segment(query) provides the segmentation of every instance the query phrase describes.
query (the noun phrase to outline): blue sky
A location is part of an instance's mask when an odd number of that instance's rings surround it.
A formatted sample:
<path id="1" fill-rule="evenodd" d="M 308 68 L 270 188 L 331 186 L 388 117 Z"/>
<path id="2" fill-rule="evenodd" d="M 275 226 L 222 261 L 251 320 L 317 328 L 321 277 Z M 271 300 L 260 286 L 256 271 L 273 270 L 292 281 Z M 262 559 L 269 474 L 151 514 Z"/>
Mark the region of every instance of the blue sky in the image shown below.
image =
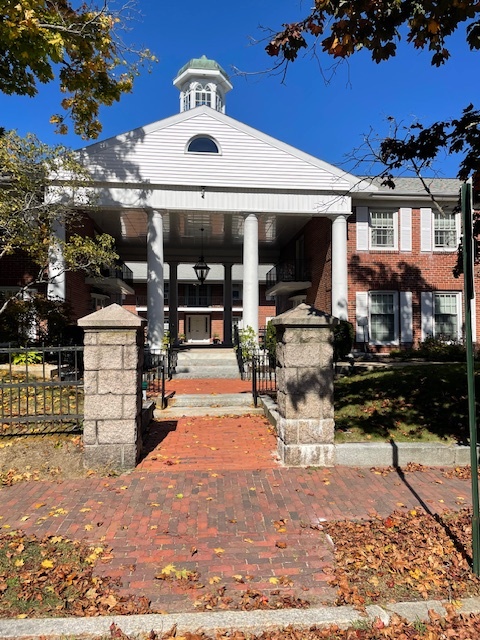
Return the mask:
<path id="1" fill-rule="evenodd" d="M 102 109 L 103 139 L 175 114 L 179 109 L 178 91 L 171 83 L 179 68 L 191 58 L 204 54 L 220 63 L 230 75 L 234 88 L 227 96 L 227 114 L 232 117 L 328 162 L 352 170 L 353 164 L 345 159 L 362 141 L 363 137 L 371 128 L 383 134 L 387 131 L 386 117 L 391 115 L 408 123 L 415 117 L 426 123 L 458 114 L 471 101 L 478 106 L 480 89 L 476 72 L 479 54 L 472 54 L 465 46 L 463 32 L 451 40 L 452 59 L 441 69 L 431 68 L 428 52 L 419 52 L 403 43 L 395 59 L 379 65 L 371 62 L 367 52 L 358 54 L 331 73 L 332 59 L 322 55 L 317 61 L 308 51 L 290 67 L 286 79 L 264 72 L 275 63 L 264 51 L 264 43 L 252 44 L 267 37 L 261 27 L 279 28 L 281 24 L 304 17 L 311 4 L 294 0 L 247 0 L 237 3 L 214 0 L 171 2 L 164 0 L 137 0 L 141 16 L 130 24 L 131 30 L 127 39 L 151 49 L 160 58 L 151 73 L 143 72 L 136 82 L 133 93 L 111 107 Z M 0 95 L 0 125 L 16 129 L 23 135 L 30 130 L 47 143 L 61 143 L 77 148 L 86 144 L 78 136 L 56 136 L 48 120 L 52 113 L 58 111 L 59 93 L 54 85 L 42 86 L 36 99 Z M 443 177 L 454 177 L 457 164 L 455 158 L 443 158 L 436 168 Z M 235 76 L 234 67 L 251 74 L 245 77 Z"/>

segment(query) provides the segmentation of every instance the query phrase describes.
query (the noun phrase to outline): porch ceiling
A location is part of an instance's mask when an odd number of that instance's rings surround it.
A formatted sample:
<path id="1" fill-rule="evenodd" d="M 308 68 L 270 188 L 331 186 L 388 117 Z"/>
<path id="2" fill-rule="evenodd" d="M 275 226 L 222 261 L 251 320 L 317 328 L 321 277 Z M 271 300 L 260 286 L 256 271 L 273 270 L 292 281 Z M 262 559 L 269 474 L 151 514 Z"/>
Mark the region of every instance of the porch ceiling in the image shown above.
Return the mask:
<path id="1" fill-rule="evenodd" d="M 203 227 L 203 249 L 205 257 L 211 263 L 231 260 L 238 263 L 242 261 L 244 214 L 236 213 L 212 212 L 184 210 L 185 211 L 170 211 L 164 214 L 164 260 L 197 261 L 201 251 L 201 230 Z M 115 237 L 118 251 L 123 260 L 146 261 L 147 257 L 146 241 L 147 223 L 147 215 L 144 209 L 100 209 L 89 213 L 101 230 Z M 271 214 L 259 213 L 259 263 L 275 263 L 282 247 L 307 223 L 311 216 L 307 215 Z"/>

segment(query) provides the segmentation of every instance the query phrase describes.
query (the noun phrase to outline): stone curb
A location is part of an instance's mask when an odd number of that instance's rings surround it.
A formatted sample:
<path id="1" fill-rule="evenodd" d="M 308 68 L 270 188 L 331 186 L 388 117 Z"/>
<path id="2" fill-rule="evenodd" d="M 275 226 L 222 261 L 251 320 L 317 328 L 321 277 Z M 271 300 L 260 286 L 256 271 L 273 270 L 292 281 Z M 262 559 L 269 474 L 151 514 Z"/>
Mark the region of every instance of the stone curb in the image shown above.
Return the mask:
<path id="1" fill-rule="evenodd" d="M 446 614 L 445 603 L 438 601 L 423 601 L 396 603 L 383 607 L 372 605 L 366 607 L 366 615 L 349 606 L 297 609 L 210 612 L 121 616 L 111 616 L 87 618 L 8 619 L 0 619 L 0 640 L 8 640 L 26 638 L 33 640 L 49 637 L 71 637 L 77 635 L 87 637 L 109 635 L 110 624 L 114 623 L 126 634 L 132 636 L 147 634 L 152 630 L 159 634 L 167 632 L 176 624 L 177 634 L 201 632 L 214 635 L 217 630 L 240 630 L 244 632 L 255 633 L 283 628 L 290 626 L 300 629 L 314 626 L 323 627 L 335 624 L 341 627 L 347 627 L 359 622 L 372 622 L 376 619 L 381 619 L 384 624 L 388 624 L 394 612 L 410 622 L 428 620 L 428 611 L 432 609 L 442 616 Z M 470 598 L 457 603 L 456 608 L 460 614 L 480 613 L 480 598 Z"/>
<path id="2" fill-rule="evenodd" d="M 465 466 L 470 464 L 470 447 L 461 445 L 450 445 L 439 443 L 417 443 L 403 442 L 381 443 L 362 443 L 350 443 L 334 444 L 335 458 L 334 465 L 339 466 L 364 467 L 378 466 L 376 467 L 404 466 L 410 463 L 417 463 L 427 466 Z M 266 417 L 272 425 L 276 427 L 279 416 L 276 404 L 269 396 L 261 396 L 260 400 Z"/>

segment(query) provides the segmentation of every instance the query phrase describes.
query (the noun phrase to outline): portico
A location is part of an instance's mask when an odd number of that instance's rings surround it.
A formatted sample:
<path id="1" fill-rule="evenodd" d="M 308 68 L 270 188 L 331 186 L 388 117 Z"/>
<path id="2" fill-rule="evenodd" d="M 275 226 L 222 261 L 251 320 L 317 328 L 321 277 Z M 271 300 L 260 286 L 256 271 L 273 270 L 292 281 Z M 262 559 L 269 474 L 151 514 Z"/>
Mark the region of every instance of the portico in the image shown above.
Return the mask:
<path id="1" fill-rule="evenodd" d="M 284 247 L 295 238 L 313 217 L 322 217 L 331 220 L 331 309 L 324 310 L 345 319 L 348 312 L 347 246 L 346 220 L 352 211 L 351 192 L 373 188 L 357 178 L 225 115 L 225 94 L 230 85 L 227 75 L 218 64 L 203 57 L 189 62 L 179 73 L 175 83 L 182 93 L 182 112 L 171 117 L 83 149 L 79 152 L 93 175 L 93 187 L 98 197 L 97 207 L 89 213 L 101 229 L 115 237 L 117 249 L 123 262 L 147 264 L 147 293 L 148 341 L 153 348 L 161 345 L 165 327 L 165 267 L 168 263 L 168 325 L 174 338 L 178 333 L 178 272 L 182 265 L 196 263 L 202 248 L 207 265 L 220 265 L 223 269 L 223 341 L 230 344 L 232 333 L 232 274 L 236 265 L 242 265 L 243 303 L 243 326 L 250 326 L 259 333 L 259 269 L 280 264 Z M 277 283 L 267 292 L 272 296 L 295 293 L 295 289 L 280 290 Z M 199 321 L 194 320 L 200 336 L 200 329 Z M 298 285 L 305 290 L 308 281 Z"/>

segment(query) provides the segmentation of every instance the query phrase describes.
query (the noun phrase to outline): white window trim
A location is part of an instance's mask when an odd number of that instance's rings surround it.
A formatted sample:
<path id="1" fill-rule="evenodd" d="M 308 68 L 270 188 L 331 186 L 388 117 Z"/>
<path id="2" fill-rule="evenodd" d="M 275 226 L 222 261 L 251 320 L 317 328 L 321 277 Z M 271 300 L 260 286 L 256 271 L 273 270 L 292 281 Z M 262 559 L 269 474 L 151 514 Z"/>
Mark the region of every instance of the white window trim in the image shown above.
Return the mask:
<path id="1" fill-rule="evenodd" d="M 398 209 L 376 207 L 373 209 L 359 205 L 356 209 L 356 251 L 384 252 L 398 252 L 400 239 L 402 245 L 399 250 L 406 251 L 411 251 L 411 238 L 408 242 L 408 229 L 405 221 L 408 221 L 408 210 L 411 218 L 411 210 L 405 208 L 401 210 L 405 229 L 403 227 L 401 239 L 399 230 L 400 220 L 400 214 Z M 372 243 L 372 232 L 371 215 L 372 211 L 386 212 L 393 214 L 393 231 L 394 235 L 392 247 L 374 246 Z"/>
<path id="2" fill-rule="evenodd" d="M 373 290 L 368 292 L 368 320 L 370 329 L 369 334 L 370 339 L 369 344 L 376 346 L 399 346 L 399 298 L 398 291 L 386 290 Z M 371 336 L 371 303 L 372 295 L 376 294 L 393 294 L 394 312 L 394 339 L 390 341 L 374 341 Z"/>
<path id="3" fill-rule="evenodd" d="M 386 208 L 385 209 L 379 208 L 369 209 L 368 226 L 369 224 L 368 235 L 369 250 L 372 251 L 378 252 L 378 251 L 382 252 L 386 251 L 387 252 L 398 251 L 399 231 L 398 229 L 399 225 L 399 221 L 398 210 L 393 210 Z M 392 247 L 382 246 L 377 246 L 372 244 L 372 228 L 373 230 L 372 221 L 372 211 L 377 211 L 381 213 L 393 213 L 393 234 L 394 234 Z"/>
<path id="4" fill-rule="evenodd" d="M 434 291 L 433 294 L 433 336 L 436 337 L 435 318 L 435 303 L 435 294 L 444 294 L 455 295 L 456 300 L 457 320 L 457 333 L 456 340 L 461 341 L 463 337 L 463 330 L 462 297 L 462 293 L 458 291 Z"/>
<path id="5" fill-rule="evenodd" d="M 220 145 L 217 139 L 213 136 L 209 134 L 196 134 L 189 139 L 186 144 L 184 150 L 184 155 L 194 155 L 203 156 L 214 157 L 222 155 L 222 150 Z M 201 152 L 189 151 L 189 147 L 191 143 L 195 140 L 201 138 L 207 138 L 214 142 L 217 147 L 218 151 L 217 152 L 209 151 L 205 152 Z"/>
<path id="6" fill-rule="evenodd" d="M 421 252 L 446 253 L 452 253 L 456 252 L 459 244 L 461 233 L 461 217 L 459 213 L 455 213 L 455 219 L 456 241 L 454 247 L 435 247 L 435 226 L 434 211 L 430 208 L 420 208 L 421 228 Z"/>
<path id="7" fill-rule="evenodd" d="M 461 233 L 461 217 L 458 212 L 453 214 L 453 212 L 446 212 L 451 213 L 454 215 L 455 225 L 455 230 L 456 236 L 454 246 L 450 247 L 435 247 L 435 221 L 434 212 L 432 209 L 432 251 L 436 253 L 453 253 L 457 251 L 460 239 Z"/>
<path id="8" fill-rule="evenodd" d="M 463 336 L 463 313 L 462 292 L 458 291 L 445 291 L 430 291 L 421 293 L 421 324 L 422 330 L 421 337 L 422 341 L 429 337 L 435 337 L 435 321 L 434 300 L 435 294 L 453 294 L 456 296 L 457 312 L 457 316 L 458 320 L 457 325 L 457 340 L 462 340 Z"/>

